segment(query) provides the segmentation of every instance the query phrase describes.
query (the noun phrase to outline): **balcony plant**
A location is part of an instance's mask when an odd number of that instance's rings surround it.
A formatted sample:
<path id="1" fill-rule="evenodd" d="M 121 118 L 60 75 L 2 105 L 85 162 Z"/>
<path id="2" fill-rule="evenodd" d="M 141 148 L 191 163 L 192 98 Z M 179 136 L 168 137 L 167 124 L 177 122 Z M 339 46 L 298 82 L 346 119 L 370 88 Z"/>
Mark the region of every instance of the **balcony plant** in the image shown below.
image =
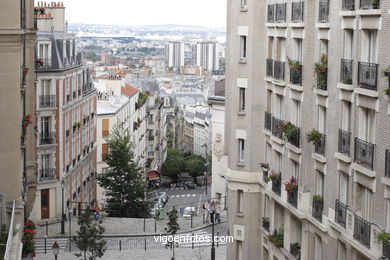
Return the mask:
<path id="1" fill-rule="evenodd" d="M 28 114 L 24 117 L 23 122 L 24 127 L 28 127 L 31 123 L 32 125 L 32 115 L 30 114 Z"/>
<path id="2" fill-rule="evenodd" d="M 263 224 L 262 226 L 268 231 L 269 229 L 270 221 L 269 217 L 263 217 L 262 220 Z"/>
<path id="3" fill-rule="evenodd" d="M 268 178 L 268 182 L 269 180 L 274 181 L 281 181 L 281 173 L 277 173 L 273 171 L 269 177 Z"/>
<path id="4" fill-rule="evenodd" d="M 300 61 L 291 59 L 288 56 L 288 63 L 290 68 L 292 69 L 299 70 L 300 72 L 301 68 L 301 64 L 302 65 Z"/>
<path id="5" fill-rule="evenodd" d="M 327 67 L 328 58 L 326 54 L 321 54 L 320 61 L 315 63 L 314 65 L 315 69 L 316 74 L 326 72 L 328 68 Z"/>
<path id="6" fill-rule="evenodd" d="M 384 75 L 388 77 L 390 77 L 390 65 L 384 69 Z"/>
<path id="7" fill-rule="evenodd" d="M 298 242 L 294 242 L 296 243 L 291 243 L 290 246 L 290 252 L 296 259 L 300 259 L 301 247 L 300 243 Z"/>
<path id="8" fill-rule="evenodd" d="M 298 190 L 298 182 L 294 176 L 292 176 L 289 181 L 285 186 L 285 190 L 289 193 L 288 194 L 294 193 L 293 192 Z"/>
<path id="9" fill-rule="evenodd" d="M 268 236 L 269 239 L 272 244 L 274 244 L 275 247 L 279 248 L 283 247 L 284 237 L 284 228 L 282 227 L 277 230 L 275 229 L 273 233 Z"/>
<path id="10" fill-rule="evenodd" d="M 313 129 L 308 133 L 306 134 L 307 140 L 310 144 L 310 142 L 314 143 L 314 144 L 322 142 L 321 141 L 321 137 L 324 135 L 315 129 Z"/>
<path id="11" fill-rule="evenodd" d="M 294 140 L 294 139 L 298 138 L 299 134 L 299 129 L 290 122 L 284 122 L 282 125 L 282 131 L 285 137 L 288 141 Z"/>
<path id="12" fill-rule="evenodd" d="M 390 245 L 390 233 L 384 232 L 380 232 L 377 237 L 379 239 L 377 240 L 381 242 L 385 245 Z"/>
<path id="13" fill-rule="evenodd" d="M 43 67 L 44 65 L 44 60 L 42 59 L 37 59 L 35 62 L 36 67 L 39 68 Z"/>
<path id="14" fill-rule="evenodd" d="M 322 202 L 323 201 L 323 197 L 321 195 L 317 194 L 313 195 L 313 200 L 316 201 L 321 201 Z"/>
<path id="15" fill-rule="evenodd" d="M 35 224 L 30 220 L 28 220 L 25 225 L 24 229 L 23 230 L 23 235 L 22 242 L 23 244 L 22 255 L 25 257 L 31 256 L 34 257 L 36 256 L 35 249 L 35 244 L 34 240 L 36 233 L 35 229 Z"/>

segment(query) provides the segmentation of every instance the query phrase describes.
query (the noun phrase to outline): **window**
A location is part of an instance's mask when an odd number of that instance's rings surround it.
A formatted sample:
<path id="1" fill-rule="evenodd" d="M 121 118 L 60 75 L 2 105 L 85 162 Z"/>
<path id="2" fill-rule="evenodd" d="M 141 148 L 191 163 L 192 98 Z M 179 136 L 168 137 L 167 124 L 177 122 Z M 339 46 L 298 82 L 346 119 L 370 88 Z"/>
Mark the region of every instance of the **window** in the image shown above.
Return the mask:
<path id="1" fill-rule="evenodd" d="M 267 143 L 266 144 L 266 155 L 265 153 L 266 162 L 271 163 L 272 149 L 272 148 L 271 144 Z"/>
<path id="2" fill-rule="evenodd" d="M 320 47 L 319 57 L 320 59 L 323 54 L 328 55 L 328 41 L 326 40 L 320 40 Z"/>
<path id="3" fill-rule="evenodd" d="M 50 167 L 50 154 L 43 154 L 45 155 L 41 155 L 41 169 L 49 169 Z M 45 172 L 44 170 L 43 172 Z M 43 177 L 45 177 L 44 175 Z"/>
<path id="4" fill-rule="evenodd" d="M 363 35 L 364 35 L 362 43 L 363 44 L 362 49 L 362 58 L 366 59 L 362 61 L 365 61 L 371 63 L 377 63 L 378 61 L 378 53 L 377 55 L 378 49 L 378 35 L 377 30 L 363 30 Z"/>
<path id="5" fill-rule="evenodd" d="M 244 161 L 244 150 L 245 140 L 243 139 L 238 139 L 239 153 L 239 163 L 243 163 Z"/>
<path id="6" fill-rule="evenodd" d="M 286 53 L 286 42 L 285 38 L 278 38 L 278 46 L 276 55 L 276 59 L 280 61 L 285 61 Z"/>
<path id="7" fill-rule="evenodd" d="M 102 137 L 106 137 L 109 136 L 109 119 L 103 119 L 102 122 Z"/>
<path id="8" fill-rule="evenodd" d="M 344 58 L 347 59 L 352 60 L 353 58 L 353 30 L 345 30 L 344 33 Z"/>
<path id="9" fill-rule="evenodd" d="M 385 225 L 386 223 L 386 230 L 389 231 L 390 231 L 390 199 L 386 199 L 385 201 L 386 207 L 386 216 L 385 216 L 386 221 Z"/>
<path id="10" fill-rule="evenodd" d="M 247 7 L 247 0 L 241 0 L 241 8 L 243 9 Z"/>
<path id="11" fill-rule="evenodd" d="M 242 213 L 243 211 L 243 190 L 237 190 L 237 211 L 238 213 Z"/>
<path id="12" fill-rule="evenodd" d="M 276 151 L 275 152 L 275 168 L 276 172 L 281 172 L 282 170 L 282 157 L 281 153 L 280 153 Z"/>
<path id="13" fill-rule="evenodd" d="M 246 54 L 247 50 L 247 36 L 240 36 L 240 59 L 246 60 L 244 59 L 246 59 L 247 52 Z"/>
<path id="14" fill-rule="evenodd" d="M 46 65 L 45 62 L 49 62 L 50 58 L 50 44 L 48 43 L 40 43 L 38 49 L 38 55 L 39 59 L 43 59 L 44 61 L 44 65 Z"/>
<path id="15" fill-rule="evenodd" d="M 292 102 L 293 104 L 291 112 L 292 112 L 291 117 L 292 120 L 291 121 L 295 126 L 300 127 L 301 123 L 301 102 L 298 100 L 292 99 Z"/>
<path id="16" fill-rule="evenodd" d="M 273 59 L 274 59 L 275 56 L 273 55 L 275 55 L 274 50 L 274 37 L 268 37 L 269 41 L 268 42 L 268 58 Z"/>
<path id="17" fill-rule="evenodd" d="M 317 173 L 316 176 L 316 194 L 321 195 L 323 198 L 324 196 L 324 176 L 323 172 L 321 172 L 317 170 L 316 173 Z"/>
<path id="18" fill-rule="evenodd" d="M 50 133 L 50 117 L 42 117 L 41 120 L 41 134 L 43 138 L 48 137 L 49 137 Z"/>
<path id="19" fill-rule="evenodd" d="M 244 112 L 245 110 L 245 88 L 239 88 L 239 112 Z"/>
<path id="20" fill-rule="evenodd" d="M 299 163 L 293 160 L 290 160 L 291 164 L 291 176 L 289 177 L 293 177 L 299 181 L 300 181 L 300 174 L 299 167 Z"/>
<path id="21" fill-rule="evenodd" d="M 386 177 L 390 178 L 390 150 L 388 149 L 386 149 L 385 154 L 385 177 Z"/>
<path id="22" fill-rule="evenodd" d="M 372 191 L 359 183 L 357 183 L 356 186 L 356 208 L 360 211 L 361 215 L 364 219 L 369 220 L 371 215 L 372 195 Z"/>
<path id="23" fill-rule="evenodd" d="M 48 80 L 42 80 L 41 83 L 41 95 L 44 96 L 50 95 L 50 82 L 52 81 Z"/>
<path id="24" fill-rule="evenodd" d="M 338 258 L 336 259 L 341 260 L 346 260 L 346 248 L 344 243 L 340 241 L 338 241 Z"/>
<path id="25" fill-rule="evenodd" d="M 102 160 L 106 159 L 105 158 L 108 154 L 108 144 L 102 144 Z"/>
<path id="26" fill-rule="evenodd" d="M 341 129 L 347 132 L 351 131 L 350 130 L 351 112 L 351 103 L 343 100 L 341 106 L 342 104 L 342 122 Z"/>
<path id="27" fill-rule="evenodd" d="M 303 54 L 302 54 L 303 52 L 302 47 L 303 49 L 302 39 L 296 38 L 295 40 L 294 38 L 295 45 L 295 49 L 296 51 L 295 56 L 296 60 L 302 62 L 303 58 Z"/>
<path id="28" fill-rule="evenodd" d="M 371 143 L 376 143 L 374 142 L 375 138 L 375 111 L 367 108 L 360 107 L 359 124 L 359 137 L 360 139 Z"/>
<path id="29" fill-rule="evenodd" d="M 277 119 L 282 119 L 283 103 L 283 96 L 276 94 L 275 97 L 275 104 L 273 113 L 275 117 L 279 118 Z"/>
<path id="30" fill-rule="evenodd" d="M 268 90 L 267 91 L 267 110 L 265 111 L 270 112 L 272 111 L 272 91 Z"/>
<path id="31" fill-rule="evenodd" d="M 320 132 L 324 134 L 325 133 L 326 117 L 326 108 L 323 106 L 318 106 L 317 124 L 317 130 Z"/>
<path id="32" fill-rule="evenodd" d="M 321 238 L 317 235 L 315 235 L 315 247 L 314 249 L 315 255 L 314 259 L 318 260 L 322 260 L 322 243 Z"/>
<path id="33" fill-rule="evenodd" d="M 244 259 L 242 257 L 242 241 L 236 241 L 236 260 L 240 260 Z"/>
<path id="34" fill-rule="evenodd" d="M 349 203 L 348 202 L 348 188 L 349 178 L 348 174 L 345 173 L 340 171 L 339 174 L 339 200 L 345 204 Z"/>

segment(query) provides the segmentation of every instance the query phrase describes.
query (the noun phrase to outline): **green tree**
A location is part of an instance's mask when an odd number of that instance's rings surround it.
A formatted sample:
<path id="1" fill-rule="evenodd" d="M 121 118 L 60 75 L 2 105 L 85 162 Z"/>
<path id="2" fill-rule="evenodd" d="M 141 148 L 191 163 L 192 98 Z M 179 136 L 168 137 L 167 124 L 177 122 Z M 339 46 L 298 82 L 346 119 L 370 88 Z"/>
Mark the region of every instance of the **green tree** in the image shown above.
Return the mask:
<path id="1" fill-rule="evenodd" d="M 97 222 L 94 219 L 88 207 L 83 214 L 78 218 L 78 224 L 80 227 L 79 231 L 77 231 L 77 236 L 73 237 L 73 241 L 77 246 L 80 250 L 80 252 L 75 254 L 78 257 L 83 257 L 84 260 L 94 260 L 103 256 L 106 249 L 106 241 L 102 237 L 103 232 L 104 234 L 105 229 Z"/>
<path id="2" fill-rule="evenodd" d="M 106 140 L 108 145 L 109 151 L 107 155 L 104 159 L 104 162 L 108 165 L 108 169 L 102 173 L 97 178 L 100 186 L 106 190 L 108 209 L 109 215 L 115 217 L 127 217 L 138 218 L 147 217 L 149 214 L 149 203 L 145 201 L 145 195 L 147 191 L 147 185 L 142 175 L 141 170 L 135 158 L 133 150 L 134 145 L 131 141 L 131 138 L 127 130 L 124 130 L 122 126 L 116 125 L 109 136 Z"/>
<path id="3" fill-rule="evenodd" d="M 179 156 L 171 156 L 166 158 L 168 159 L 163 163 L 161 172 L 162 172 L 163 175 L 172 178 L 176 183 L 179 177 L 179 174 L 185 170 L 185 161 L 183 157 Z"/>
<path id="4" fill-rule="evenodd" d="M 165 229 L 168 235 L 169 234 L 173 236 L 173 242 L 168 242 L 167 246 L 168 245 L 172 250 L 173 248 L 173 255 L 172 260 L 176 259 L 175 258 L 175 250 L 174 252 L 175 244 L 174 239 L 175 235 L 180 229 L 180 227 L 178 221 L 178 212 L 174 206 L 173 208 L 168 214 L 169 222 L 168 220 L 167 226 Z"/>
<path id="5" fill-rule="evenodd" d="M 185 161 L 186 169 L 186 170 L 194 180 L 194 183 L 197 183 L 197 177 L 203 175 L 206 170 L 205 160 L 200 156 L 196 155 L 190 155 L 192 156 L 188 156 Z"/>

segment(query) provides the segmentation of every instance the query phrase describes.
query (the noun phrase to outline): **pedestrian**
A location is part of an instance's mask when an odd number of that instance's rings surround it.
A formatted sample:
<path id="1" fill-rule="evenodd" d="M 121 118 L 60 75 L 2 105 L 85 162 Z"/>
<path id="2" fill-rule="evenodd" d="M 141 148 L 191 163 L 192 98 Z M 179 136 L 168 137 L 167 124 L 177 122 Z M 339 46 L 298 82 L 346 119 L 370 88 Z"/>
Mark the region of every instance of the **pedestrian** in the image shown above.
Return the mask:
<path id="1" fill-rule="evenodd" d="M 203 205 L 204 213 L 204 221 L 207 222 L 208 222 L 209 212 L 209 201 L 207 202 Z"/>
<path id="2" fill-rule="evenodd" d="M 211 201 L 209 210 L 210 218 L 212 223 L 215 223 L 216 216 L 215 215 L 216 205 L 214 201 Z"/>
<path id="3" fill-rule="evenodd" d="M 221 222 L 221 206 L 219 202 L 216 203 L 216 208 L 215 213 L 216 211 L 215 217 L 218 224 L 222 223 Z"/>
<path id="4" fill-rule="evenodd" d="M 94 216 L 97 221 L 100 219 L 100 208 L 97 202 L 95 209 L 94 207 Z"/>

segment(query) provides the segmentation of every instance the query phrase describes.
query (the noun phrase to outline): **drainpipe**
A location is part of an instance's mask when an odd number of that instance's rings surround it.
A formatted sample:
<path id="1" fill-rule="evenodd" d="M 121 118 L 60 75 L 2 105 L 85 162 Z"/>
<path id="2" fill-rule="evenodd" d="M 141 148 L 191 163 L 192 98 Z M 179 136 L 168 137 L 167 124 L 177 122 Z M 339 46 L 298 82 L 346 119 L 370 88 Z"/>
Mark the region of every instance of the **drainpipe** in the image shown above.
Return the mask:
<path id="1" fill-rule="evenodd" d="M 26 27 L 26 0 L 21 0 L 21 29 L 23 30 L 22 39 L 23 44 L 22 57 L 22 80 L 21 84 L 22 106 L 23 112 L 22 114 L 24 119 L 26 115 L 26 97 L 25 93 L 26 89 L 26 76 L 24 70 L 26 67 L 26 37 L 25 33 Z M 26 161 L 26 147 L 25 149 L 26 141 L 25 139 L 26 135 L 26 127 L 23 121 L 22 123 L 23 145 L 22 144 L 23 154 L 23 178 L 22 197 L 24 204 L 24 220 L 26 223 L 27 217 L 27 211 L 26 207 L 27 199 L 27 184 Z"/>

